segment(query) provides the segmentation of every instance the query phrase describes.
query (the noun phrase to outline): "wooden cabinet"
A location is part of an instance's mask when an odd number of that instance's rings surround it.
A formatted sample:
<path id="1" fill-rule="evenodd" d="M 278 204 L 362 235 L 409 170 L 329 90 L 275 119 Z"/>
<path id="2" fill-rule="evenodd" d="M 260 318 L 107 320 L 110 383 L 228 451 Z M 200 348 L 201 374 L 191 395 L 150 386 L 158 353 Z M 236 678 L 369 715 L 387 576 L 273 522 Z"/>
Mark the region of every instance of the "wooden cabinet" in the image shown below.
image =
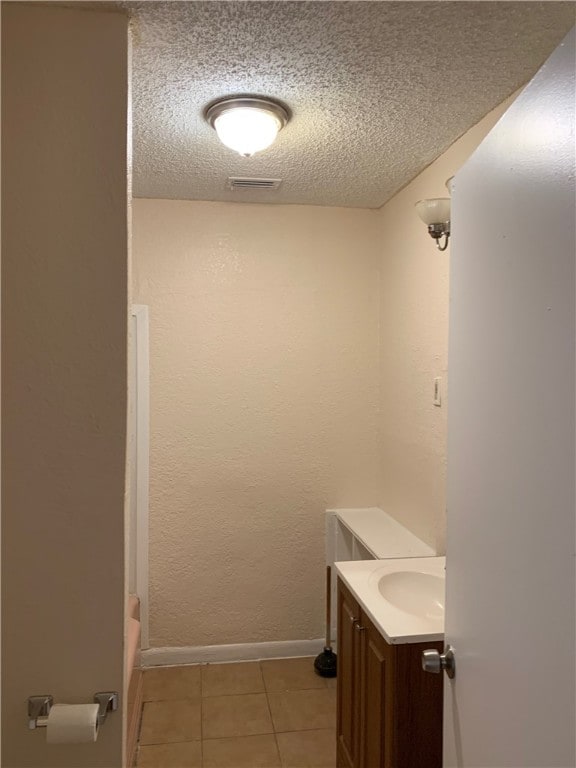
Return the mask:
<path id="1" fill-rule="evenodd" d="M 337 768 L 442 768 L 442 713 L 443 677 L 423 672 L 421 668 L 421 651 L 428 648 L 444 649 L 441 642 L 430 642 L 402 645 L 389 645 L 360 608 L 358 603 L 340 579 L 338 579 L 338 665 Z"/>
<path id="2" fill-rule="evenodd" d="M 360 765 L 359 759 L 360 749 L 360 687 L 361 681 L 360 658 L 361 634 L 356 629 L 356 623 L 359 618 L 358 604 L 346 589 L 341 586 L 340 580 L 338 580 L 338 630 L 337 721 L 338 755 L 338 766 L 344 768 L 355 768 Z"/>

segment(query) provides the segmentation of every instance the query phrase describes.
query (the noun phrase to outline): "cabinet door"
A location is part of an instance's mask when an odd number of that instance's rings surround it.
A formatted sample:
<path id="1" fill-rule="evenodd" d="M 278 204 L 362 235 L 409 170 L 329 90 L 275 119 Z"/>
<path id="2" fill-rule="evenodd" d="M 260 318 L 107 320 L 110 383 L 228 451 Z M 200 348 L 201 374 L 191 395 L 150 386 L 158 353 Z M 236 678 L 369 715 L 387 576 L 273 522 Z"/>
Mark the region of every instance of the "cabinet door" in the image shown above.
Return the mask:
<path id="1" fill-rule="evenodd" d="M 432 642 L 418 644 L 396 645 L 388 644 L 366 616 L 361 614 L 362 633 L 361 666 L 362 706 L 361 729 L 361 768 L 442 768 L 442 676 L 426 674 L 421 667 L 421 653 L 426 648 L 442 649 L 442 643 Z"/>
<path id="2" fill-rule="evenodd" d="M 395 768 L 393 761 L 393 750 L 394 746 L 392 738 L 394 670 L 394 648 L 388 645 L 364 613 L 361 617 L 360 633 L 362 637 L 361 654 L 361 679 L 362 695 L 361 718 L 361 768 Z"/>
<path id="3" fill-rule="evenodd" d="M 359 768 L 360 704 L 360 666 L 359 640 L 361 633 L 356 628 L 356 624 L 360 617 L 360 610 L 357 603 L 339 579 L 338 584 L 338 665 L 337 686 L 338 700 L 337 723 L 337 768 Z"/>
<path id="4" fill-rule="evenodd" d="M 421 654 L 424 649 L 435 649 L 442 653 L 444 643 L 434 642 L 394 646 L 395 656 L 394 725 L 394 742 L 395 758 L 398 768 L 442 768 L 443 681 L 444 675 L 437 675 L 424 672 L 421 667 Z"/>

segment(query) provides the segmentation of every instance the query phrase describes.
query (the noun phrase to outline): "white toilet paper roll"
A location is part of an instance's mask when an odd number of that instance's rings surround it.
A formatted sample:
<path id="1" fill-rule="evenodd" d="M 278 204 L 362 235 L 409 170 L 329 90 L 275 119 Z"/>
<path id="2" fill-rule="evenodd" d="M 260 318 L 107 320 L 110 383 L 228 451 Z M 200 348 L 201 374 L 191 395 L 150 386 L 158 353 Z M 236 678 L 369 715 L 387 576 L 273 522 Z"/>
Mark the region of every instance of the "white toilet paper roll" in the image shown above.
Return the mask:
<path id="1" fill-rule="evenodd" d="M 66 744 L 96 742 L 98 732 L 98 718 L 99 704 L 54 704 L 50 710 L 47 721 L 47 743 L 59 743 Z"/>

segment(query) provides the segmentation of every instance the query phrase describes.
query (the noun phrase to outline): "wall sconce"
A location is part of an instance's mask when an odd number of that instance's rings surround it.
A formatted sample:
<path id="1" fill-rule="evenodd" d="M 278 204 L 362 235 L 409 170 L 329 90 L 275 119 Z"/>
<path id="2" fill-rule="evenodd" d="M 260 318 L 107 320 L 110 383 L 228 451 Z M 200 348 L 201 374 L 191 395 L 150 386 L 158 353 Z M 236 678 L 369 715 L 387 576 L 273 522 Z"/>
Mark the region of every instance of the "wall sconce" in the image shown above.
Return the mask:
<path id="1" fill-rule="evenodd" d="M 415 204 L 416 210 L 421 219 L 428 227 L 428 231 L 431 237 L 435 239 L 437 246 L 440 251 L 446 250 L 449 241 L 450 233 L 450 198 L 423 199 Z M 445 238 L 442 245 L 440 241 L 443 236 Z"/>

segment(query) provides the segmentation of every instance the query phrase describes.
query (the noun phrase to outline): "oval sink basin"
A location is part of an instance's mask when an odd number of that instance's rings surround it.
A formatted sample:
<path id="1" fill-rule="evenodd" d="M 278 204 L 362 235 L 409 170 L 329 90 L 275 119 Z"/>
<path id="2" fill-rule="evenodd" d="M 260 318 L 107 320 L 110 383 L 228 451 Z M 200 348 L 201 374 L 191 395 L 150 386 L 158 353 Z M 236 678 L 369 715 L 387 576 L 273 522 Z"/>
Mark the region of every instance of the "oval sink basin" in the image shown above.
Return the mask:
<path id="1" fill-rule="evenodd" d="M 411 571 L 399 571 L 383 575 L 378 582 L 378 589 L 383 598 L 397 608 L 413 615 L 433 619 L 441 619 L 444 615 L 445 589 L 445 579 L 438 576 L 426 573 Z"/>

